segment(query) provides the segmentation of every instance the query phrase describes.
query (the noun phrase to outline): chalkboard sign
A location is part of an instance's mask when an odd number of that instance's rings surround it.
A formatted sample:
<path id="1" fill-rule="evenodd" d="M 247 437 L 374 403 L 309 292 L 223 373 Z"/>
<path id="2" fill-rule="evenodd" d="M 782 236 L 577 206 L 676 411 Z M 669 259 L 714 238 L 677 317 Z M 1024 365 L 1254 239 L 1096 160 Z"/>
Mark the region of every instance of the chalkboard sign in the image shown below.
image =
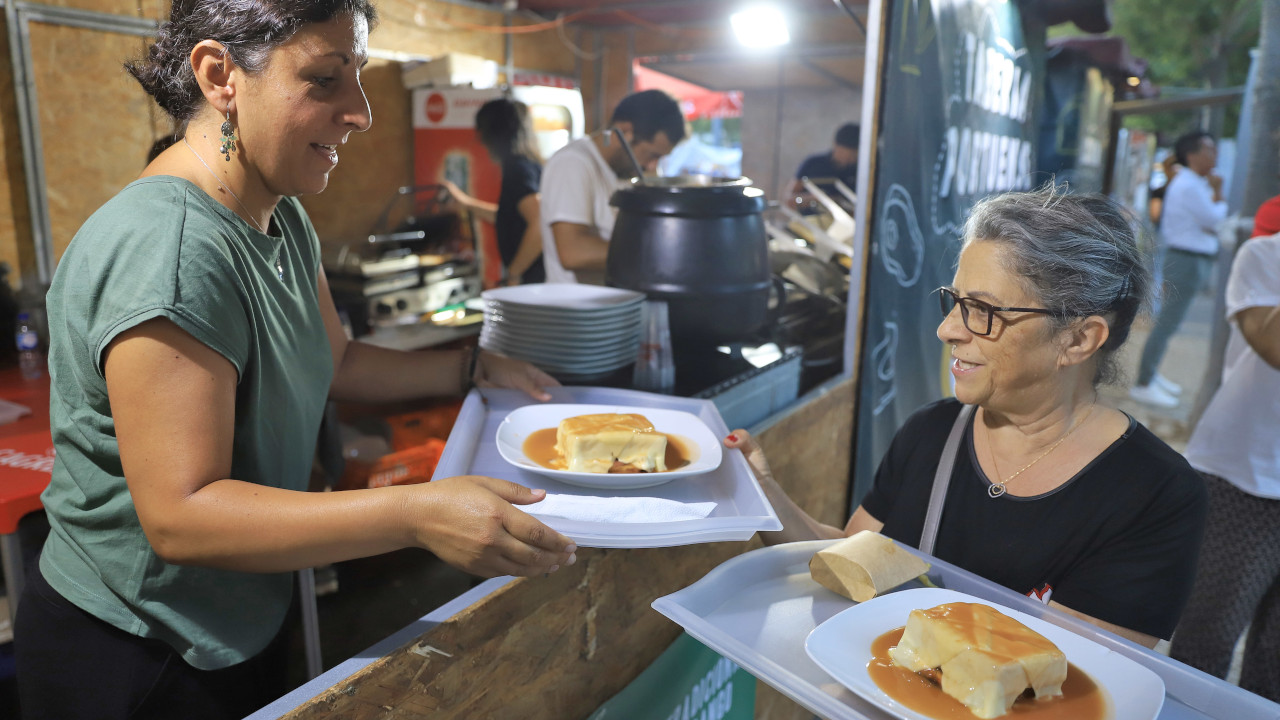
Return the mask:
<path id="1" fill-rule="evenodd" d="M 951 282 L 959 246 L 960 231 L 969 209 L 981 197 L 1004 191 L 1030 189 L 1039 182 L 1035 173 L 1037 125 L 1035 116 L 1043 86 L 1043 30 L 1031 33 L 1039 38 L 1029 47 L 1017 3 L 985 0 L 894 0 L 889 6 L 877 134 L 864 323 L 862 329 L 854 499 L 855 507 L 870 486 L 875 470 L 898 427 L 920 406 L 950 393 L 949 355 L 935 333 L 941 317 L 934 289 Z"/>

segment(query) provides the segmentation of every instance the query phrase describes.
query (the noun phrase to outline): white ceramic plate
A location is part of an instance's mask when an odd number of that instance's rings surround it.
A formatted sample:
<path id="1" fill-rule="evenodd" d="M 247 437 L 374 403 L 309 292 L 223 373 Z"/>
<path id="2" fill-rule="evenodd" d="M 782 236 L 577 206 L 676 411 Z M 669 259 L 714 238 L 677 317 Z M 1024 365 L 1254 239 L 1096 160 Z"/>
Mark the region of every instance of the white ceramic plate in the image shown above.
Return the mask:
<path id="1" fill-rule="evenodd" d="M 600 320 L 608 318 L 639 316 L 643 311 L 643 303 L 638 301 L 598 308 L 579 308 L 521 305 L 517 304 L 492 301 L 487 301 L 485 312 L 501 314 L 533 320 Z"/>
<path id="2" fill-rule="evenodd" d="M 482 327 L 482 331 L 493 336 L 530 345 L 552 347 L 562 350 L 572 350 L 581 349 L 585 346 L 592 348 L 607 348 L 620 342 L 631 340 L 638 340 L 641 336 L 641 327 L 639 323 L 629 323 L 623 326 L 616 326 L 594 330 L 581 330 L 549 327 L 543 332 L 543 328 L 515 325 L 503 322 L 486 322 Z"/>
<path id="3" fill-rule="evenodd" d="M 933 720 L 926 716 L 902 705 L 883 692 L 870 677 L 866 665 L 872 657 L 871 644 L 880 634 L 905 625 L 910 611 L 952 602 L 968 602 L 988 605 L 1019 621 L 1056 644 L 1065 654 L 1068 660 L 1090 676 L 1107 694 L 1111 717 L 1120 720 L 1151 720 L 1158 715 L 1165 698 L 1164 682 L 1152 670 L 1070 631 L 999 604 L 952 590 L 924 588 L 892 592 L 842 611 L 814 629 L 806 639 L 805 649 L 811 659 L 841 684 L 898 717 L 908 720 Z"/>
<path id="4" fill-rule="evenodd" d="M 482 332 L 480 340 L 486 349 L 495 349 L 504 354 L 520 357 L 531 360 L 535 358 L 559 364 L 594 363 L 603 361 L 620 360 L 635 361 L 640 348 L 640 339 L 636 337 L 599 346 L 582 345 L 576 348 L 565 348 L 553 346 L 524 343 L 499 334 Z"/>
<path id="5" fill-rule="evenodd" d="M 522 305 L 585 310 L 607 308 L 643 301 L 646 297 L 643 293 L 617 288 L 570 283 L 542 283 L 492 289 L 482 292 L 482 298 L 488 301 Z"/>
<path id="6" fill-rule="evenodd" d="M 502 457 L 512 465 L 573 485 L 601 489 L 624 489 L 648 487 L 716 470 L 722 459 L 722 448 L 719 440 L 701 419 L 690 413 L 674 410 L 608 405 L 566 404 L 526 405 L 509 413 L 499 426 L 496 435 L 497 447 Z M 658 432 L 677 436 L 685 441 L 693 455 L 689 464 L 677 470 L 659 473 L 618 474 L 575 472 L 548 468 L 529 459 L 523 452 L 523 443 L 534 431 L 557 427 L 562 419 L 575 416 L 600 413 L 638 413 L 648 418 Z"/>
<path id="7" fill-rule="evenodd" d="M 489 325 L 508 327 L 536 335 L 555 334 L 577 338 L 586 333 L 592 334 L 636 328 L 643 324 L 643 315 L 639 313 L 629 313 L 601 318 L 585 318 L 581 317 L 563 318 L 536 318 L 513 313 L 505 313 L 501 311 L 487 310 L 483 321 Z"/>

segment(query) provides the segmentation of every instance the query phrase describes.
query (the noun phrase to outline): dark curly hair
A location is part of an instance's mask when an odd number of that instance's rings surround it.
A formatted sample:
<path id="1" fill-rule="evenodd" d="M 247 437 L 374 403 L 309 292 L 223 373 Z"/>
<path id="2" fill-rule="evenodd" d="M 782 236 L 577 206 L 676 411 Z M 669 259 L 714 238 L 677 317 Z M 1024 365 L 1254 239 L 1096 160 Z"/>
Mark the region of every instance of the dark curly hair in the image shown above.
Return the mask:
<path id="1" fill-rule="evenodd" d="M 188 121 L 197 114 L 203 99 L 190 62 L 191 51 L 201 41 L 211 39 L 222 43 L 236 65 L 253 74 L 264 68 L 271 51 L 288 40 L 304 25 L 324 22 L 345 14 L 363 16 L 371 29 L 376 24 L 377 12 L 368 0 L 173 0 L 169 20 L 159 27 L 156 38 L 144 58 L 126 63 L 125 68 L 172 118 L 180 122 Z"/>

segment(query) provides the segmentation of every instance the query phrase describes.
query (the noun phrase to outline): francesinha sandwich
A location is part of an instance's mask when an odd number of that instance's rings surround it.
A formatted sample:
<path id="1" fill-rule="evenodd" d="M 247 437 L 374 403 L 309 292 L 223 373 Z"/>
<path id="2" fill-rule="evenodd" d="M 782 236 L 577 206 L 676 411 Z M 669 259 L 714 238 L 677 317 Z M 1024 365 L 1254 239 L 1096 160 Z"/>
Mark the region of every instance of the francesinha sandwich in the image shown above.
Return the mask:
<path id="1" fill-rule="evenodd" d="M 606 413 L 568 417 L 558 425 L 555 448 L 563 462 L 566 470 L 577 472 L 609 473 L 666 472 L 665 458 L 667 442 L 667 435 L 655 431 L 650 421 L 642 415 Z"/>
<path id="2" fill-rule="evenodd" d="M 1064 654 L 1050 641 L 1019 622 L 984 604 L 956 602 L 911 611 L 901 641 L 888 651 L 893 663 L 919 673 L 939 672 L 942 691 L 961 702 L 977 717 L 987 719 L 1005 715 L 1019 696 L 1030 687 L 1037 699 L 1061 695 L 1061 687 L 1067 675 L 1067 662 Z"/>

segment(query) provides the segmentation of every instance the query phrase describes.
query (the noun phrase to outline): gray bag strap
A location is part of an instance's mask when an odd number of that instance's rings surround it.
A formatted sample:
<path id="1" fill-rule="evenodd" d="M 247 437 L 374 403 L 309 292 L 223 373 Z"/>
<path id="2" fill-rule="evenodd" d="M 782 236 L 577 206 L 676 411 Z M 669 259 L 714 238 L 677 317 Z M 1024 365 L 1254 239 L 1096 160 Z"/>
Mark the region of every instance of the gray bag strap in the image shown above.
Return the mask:
<path id="1" fill-rule="evenodd" d="M 932 555 L 944 503 L 962 436 L 966 425 L 976 406 L 972 405 L 963 405 L 949 434 L 937 467 L 921 538 L 918 549 L 927 554 Z"/>

